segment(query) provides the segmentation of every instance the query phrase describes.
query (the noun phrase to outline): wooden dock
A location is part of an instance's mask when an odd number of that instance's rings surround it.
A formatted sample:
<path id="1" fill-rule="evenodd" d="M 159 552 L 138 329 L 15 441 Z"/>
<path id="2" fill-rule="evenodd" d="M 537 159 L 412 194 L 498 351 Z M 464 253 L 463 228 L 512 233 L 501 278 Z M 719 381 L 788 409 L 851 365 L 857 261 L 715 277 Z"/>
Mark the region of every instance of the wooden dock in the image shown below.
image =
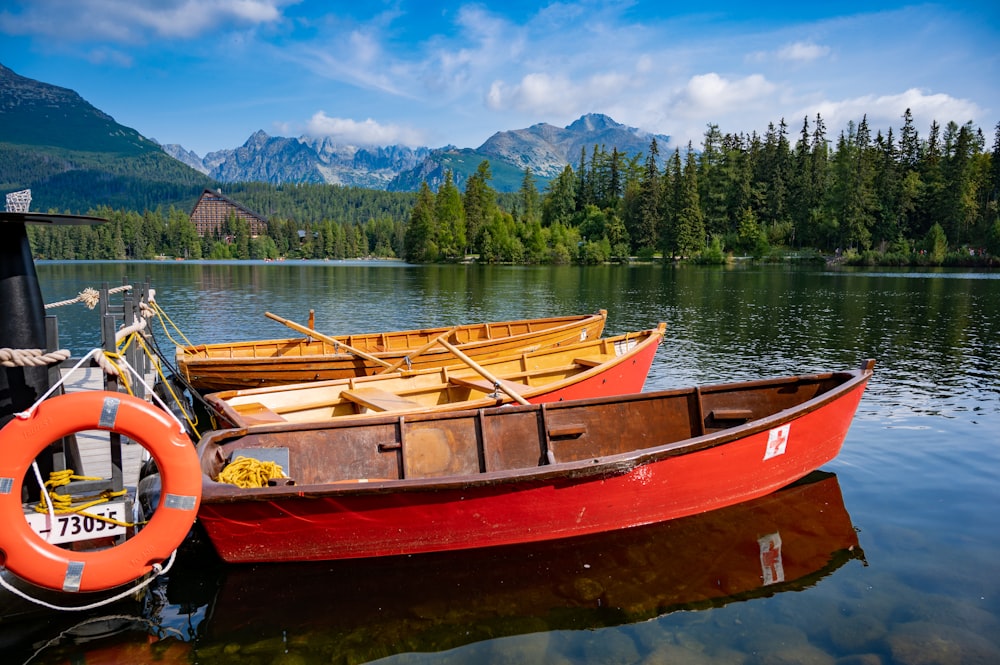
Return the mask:
<path id="1" fill-rule="evenodd" d="M 95 430 L 76 434 L 77 443 L 84 469 L 74 469 L 78 475 L 83 475 L 109 478 L 112 472 L 109 433 Z M 125 439 L 122 446 L 122 473 L 125 486 L 134 488 L 138 481 L 139 470 L 144 460 L 144 448 L 140 445 Z M 103 371 L 96 367 L 81 367 L 71 374 L 63 384 L 67 393 L 86 390 L 104 390 Z M 62 369 L 64 377 L 69 369 Z M 148 383 L 152 377 L 146 377 Z"/>

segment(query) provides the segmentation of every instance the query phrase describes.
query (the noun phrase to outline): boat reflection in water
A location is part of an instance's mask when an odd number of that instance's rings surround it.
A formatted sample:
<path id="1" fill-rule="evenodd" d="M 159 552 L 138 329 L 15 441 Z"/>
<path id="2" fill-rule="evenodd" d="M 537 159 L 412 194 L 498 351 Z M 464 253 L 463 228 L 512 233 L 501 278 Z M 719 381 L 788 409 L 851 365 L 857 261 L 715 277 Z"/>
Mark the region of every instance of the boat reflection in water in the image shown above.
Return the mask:
<path id="1" fill-rule="evenodd" d="M 162 662 L 276 662 L 289 653 L 302 663 L 364 662 L 403 652 L 437 652 L 484 640 L 543 631 L 589 629 L 632 623 L 680 610 L 695 610 L 807 588 L 852 559 L 864 559 L 835 474 L 818 471 L 771 495 L 713 512 L 625 531 L 545 543 L 406 557 L 293 564 L 219 566 L 208 574 L 203 563 L 175 568 L 167 587 L 149 595 L 162 603 L 152 604 L 144 621 L 175 622 L 173 629 L 134 634 L 130 643 L 96 644 L 90 649 L 59 647 L 31 662 L 101 662 L 99 653 L 136 662 L 140 650 Z M 150 645 L 149 634 L 158 634 L 160 640 Z"/>

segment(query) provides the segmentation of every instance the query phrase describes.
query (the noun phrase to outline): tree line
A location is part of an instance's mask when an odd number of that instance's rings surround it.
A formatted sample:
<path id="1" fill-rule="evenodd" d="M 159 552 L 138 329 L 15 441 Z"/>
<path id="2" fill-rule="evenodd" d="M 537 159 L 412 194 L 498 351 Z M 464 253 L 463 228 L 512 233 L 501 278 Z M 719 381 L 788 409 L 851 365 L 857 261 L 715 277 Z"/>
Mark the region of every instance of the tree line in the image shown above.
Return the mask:
<path id="1" fill-rule="evenodd" d="M 56 226 L 28 225 L 27 230 L 34 257 L 38 259 L 61 260 L 149 260 L 159 258 L 200 259 L 250 259 L 263 260 L 283 258 L 320 259 L 343 259 L 365 257 L 393 258 L 399 256 L 404 230 L 404 221 L 384 217 L 359 223 L 328 220 L 305 224 L 282 218 L 271 218 L 266 234 L 251 236 L 247 220 L 231 216 L 214 232 L 200 238 L 188 214 L 175 208 L 139 212 L 103 207 L 91 210 L 88 214 L 106 219 L 103 224 Z"/>
<path id="2" fill-rule="evenodd" d="M 645 156 L 628 156 L 600 145 L 582 151 L 576 169 L 569 165 L 539 194 L 530 170 L 526 170 L 521 188 L 505 209 L 491 203 L 488 163 L 481 166 L 461 197 L 448 175 L 436 194 L 422 186 L 410 218 L 404 248 L 406 258 L 415 261 L 448 260 L 471 254 L 484 261 L 591 263 L 630 257 L 724 261 L 727 254 L 765 258 L 780 253 L 830 254 L 856 263 L 996 265 L 1000 250 L 1000 122 L 996 128 L 992 151 L 988 151 L 983 133 L 971 123 L 931 124 L 927 137 L 920 136 L 907 109 L 897 138 L 893 129 L 873 135 L 866 118 L 851 123 L 832 141 L 821 116 L 805 118 L 794 144 L 785 121 L 769 125 L 765 134 L 722 134 L 717 125 L 709 124 L 699 151 L 690 145 L 663 158 L 654 138 Z"/>
<path id="3" fill-rule="evenodd" d="M 415 262 L 462 261 L 525 263 L 595 263 L 639 257 L 721 262 L 730 254 L 760 259 L 793 253 L 811 256 L 831 255 L 856 263 L 997 265 L 1000 242 L 1000 122 L 990 151 L 982 131 L 970 123 L 932 124 L 926 136 L 920 136 L 907 109 L 897 135 L 892 128 L 872 134 L 865 116 L 830 139 L 821 115 L 805 119 L 794 141 L 784 120 L 769 125 L 765 134 L 723 134 L 716 124 L 708 124 L 699 150 L 691 144 L 663 156 L 655 139 L 645 155 L 628 155 L 596 145 L 539 190 L 535 176 L 526 168 L 519 191 L 501 195 L 491 187 L 490 163 L 484 161 L 459 191 L 450 172 L 435 192 L 424 182 L 417 193 L 397 193 L 316 184 L 275 186 L 256 182 L 234 186 L 226 195 L 270 218 L 266 235 L 251 237 L 245 223 L 233 217 L 213 234 L 199 239 L 186 213 L 173 208 L 142 212 L 98 208 L 90 213 L 110 219 L 106 225 L 28 229 L 38 258 L 130 259 L 164 256 L 225 259 L 398 257 Z"/>

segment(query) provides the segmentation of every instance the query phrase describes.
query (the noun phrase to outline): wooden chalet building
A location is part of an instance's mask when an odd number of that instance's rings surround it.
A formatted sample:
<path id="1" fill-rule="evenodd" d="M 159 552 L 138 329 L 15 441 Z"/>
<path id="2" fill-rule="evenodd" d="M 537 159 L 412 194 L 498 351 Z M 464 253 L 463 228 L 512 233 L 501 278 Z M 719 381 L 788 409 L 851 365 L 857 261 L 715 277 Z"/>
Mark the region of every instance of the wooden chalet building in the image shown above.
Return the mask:
<path id="1" fill-rule="evenodd" d="M 215 233 L 217 229 L 224 227 L 227 218 L 232 215 L 239 219 L 244 219 L 248 222 L 251 238 L 265 233 L 267 229 L 267 220 L 240 204 L 224 196 L 220 190 L 205 189 L 200 196 L 190 214 L 190 220 L 194 225 L 199 235 L 203 237 Z"/>

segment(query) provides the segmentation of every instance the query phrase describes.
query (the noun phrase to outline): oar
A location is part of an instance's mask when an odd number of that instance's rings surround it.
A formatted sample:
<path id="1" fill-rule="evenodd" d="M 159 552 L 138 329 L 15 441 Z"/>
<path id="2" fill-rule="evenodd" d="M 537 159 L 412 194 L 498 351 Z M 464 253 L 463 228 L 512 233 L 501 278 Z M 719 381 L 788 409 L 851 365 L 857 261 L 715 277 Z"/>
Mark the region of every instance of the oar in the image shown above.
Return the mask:
<path id="1" fill-rule="evenodd" d="M 408 360 L 412 360 L 454 333 L 460 326 L 456 326 L 436 337 L 421 347 L 399 359 L 388 367 L 378 372 L 380 374 L 390 373 L 396 370 Z"/>
<path id="2" fill-rule="evenodd" d="M 363 351 L 352 347 L 340 341 L 294 322 L 273 314 L 269 312 L 265 312 L 265 316 L 281 323 L 297 331 L 319 340 L 335 346 L 335 348 L 341 347 L 350 353 L 377 364 L 383 367 L 389 367 L 390 363 Z"/>
<path id="3" fill-rule="evenodd" d="M 530 403 L 513 388 L 507 385 L 459 349 L 445 340 L 441 338 L 438 342 L 488 381 L 497 386 L 517 402 L 524 405 L 530 405 Z"/>

